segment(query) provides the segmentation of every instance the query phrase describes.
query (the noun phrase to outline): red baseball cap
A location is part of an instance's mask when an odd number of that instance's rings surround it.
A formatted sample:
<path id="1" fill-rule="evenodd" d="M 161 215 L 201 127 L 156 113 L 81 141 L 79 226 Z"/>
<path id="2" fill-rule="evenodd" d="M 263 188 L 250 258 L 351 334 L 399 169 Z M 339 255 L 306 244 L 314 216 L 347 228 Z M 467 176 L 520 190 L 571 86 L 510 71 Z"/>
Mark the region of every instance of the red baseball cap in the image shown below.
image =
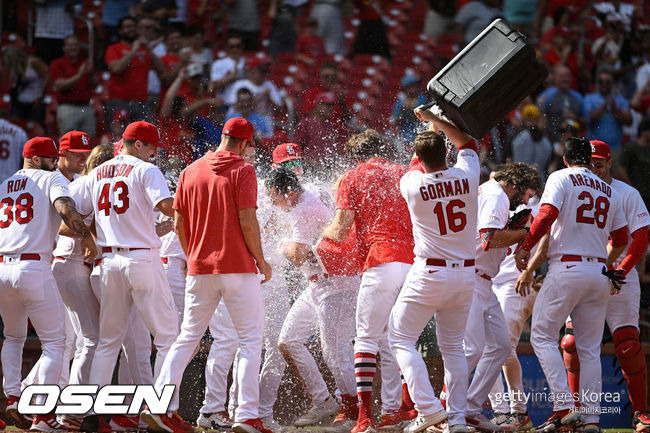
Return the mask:
<path id="1" fill-rule="evenodd" d="M 27 158 L 33 156 L 56 157 L 65 156 L 60 153 L 53 139 L 49 137 L 34 137 L 26 142 L 23 148 L 23 157 Z"/>
<path id="2" fill-rule="evenodd" d="M 91 144 L 89 136 L 85 133 L 80 131 L 73 130 L 68 132 L 61 137 L 59 145 L 59 149 L 62 153 L 64 149 L 72 152 L 91 152 Z"/>
<path id="3" fill-rule="evenodd" d="M 254 127 L 249 121 L 244 118 L 240 117 L 235 117 L 228 120 L 225 124 L 223 130 L 223 134 L 236 138 L 248 141 L 251 145 L 255 147 L 253 140 L 254 131 Z"/>
<path id="4" fill-rule="evenodd" d="M 268 65 L 272 62 L 265 56 L 256 56 L 252 58 L 251 58 L 248 65 L 249 69 L 253 69 L 257 67 L 262 66 Z"/>
<path id="5" fill-rule="evenodd" d="M 607 160 L 611 159 L 611 153 L 610 148 L 604 141 L 597 140 L 590 141 L 592 152 L 592 158 L 606 159 Z"/>
<path id="6" fill-rule="evenodd" d="M 112 119 L 114 121 L 129 121 L 130 119 L 130 115 L 128 111 L 124 109 L 119 109 L 114 112 Z"/>
<path id="7" fill-rule="evenodd" d="M 301 151 L 297 143 L 284 143 L 279 145 L 274 149 L 272 154 L 273 158 L 273 164 L 279 164 L 288 161 L 296 159 L 302 159 Z"/>
<path id="8" fill-rule="evenodd" d="M 137 121 L 129 124 L 126 128 L 123 134 L 122 139 L 139 140 L 158 147 L 165 147 L 160 141 L 159 131 L 154 125 L 145 121 Z"/>
<path id="9" fill-rule="evenodd" d="M 115 143 L 114 144 L 114 156 L 117 156 L 121 151 L 123 147 L 123 143 L 122 138 Z"/>

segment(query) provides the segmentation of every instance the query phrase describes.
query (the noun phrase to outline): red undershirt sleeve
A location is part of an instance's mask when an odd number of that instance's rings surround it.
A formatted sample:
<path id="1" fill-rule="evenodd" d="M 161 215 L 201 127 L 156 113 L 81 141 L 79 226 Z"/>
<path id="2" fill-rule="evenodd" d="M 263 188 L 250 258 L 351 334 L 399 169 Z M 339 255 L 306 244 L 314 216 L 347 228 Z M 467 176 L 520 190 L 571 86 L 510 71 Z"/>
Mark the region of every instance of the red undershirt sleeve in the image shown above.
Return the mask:
<path id="1" fill-rule="evenodd" d="M 632 240 L 626 255 L 618 268 L 624 270 L 626 276 L 632 268 L 636 265 L 646 252 L 648 244 L 648 225 L 637 230 L 631 234 Z"/>
<path id="2" fill-rule="evenodd" d="M 529 233 L 524 240 L 522 244 L 522 248 L 529 251 L 533 248 L 546 233 L 548 233 L 553 223 L 557 218 L 559 214 L 559 210 L 555 206 L 545 203 L 540 206 L 539 212 L 533 221 Z"/>

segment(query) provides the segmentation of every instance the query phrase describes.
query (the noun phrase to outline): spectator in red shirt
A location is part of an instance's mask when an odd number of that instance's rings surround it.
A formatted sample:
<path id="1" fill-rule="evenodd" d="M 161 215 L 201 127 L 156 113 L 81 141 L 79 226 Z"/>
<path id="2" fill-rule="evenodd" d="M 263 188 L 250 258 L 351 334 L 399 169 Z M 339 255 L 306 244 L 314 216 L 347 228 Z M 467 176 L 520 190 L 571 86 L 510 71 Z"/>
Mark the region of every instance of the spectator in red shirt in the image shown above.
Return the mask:
<path id="1" fill-rule="evenodd" d="M 96 83 L 92 62 L 79 56 L 80 52 L 79 39 L 74 35 L 70 35 L 63 40 L 63 50 L 64 56 L 54 60 L 50 66 L 50 77 L 57 102 L 57 122 L 60 134 L 64 134 L 72 130 L 79 130 L 94 138 L 96 126 L 95 113 L 90 101 L 93 95 L 93 90 Z"/>
<path id="2" fill-rule="evenodd" d="M 346 239 L 353 225 L 356 227 L 362 275 L 357 304 L 357 316 L 355 346 L 355 359 L 357 382 L 357 391 L 359 402 L 359 416 L 352 433 L 375 432 L 371 411 L 372 382 L 376 371 L 376 357 L 381 345 L 385 347 L 386 331 L 391 310 L 414 259 L 412 228 L 410 217 L 406 202 L 399 191 L 399 181 L 408 168 L 388 160 L 389 148 L 375 130 L 367 130 L 350 138 L 346 144 L 346 151 L 351 158 L 360 162 L 359 166 L 345 173 L 339 183 L 336 202 L 336 212 L 333 222 L 323 231 L 323 237 L 339 241 Z M 387 422 L 392 422 L 390 417 L 399 415 L 404 420 L 415 418 L 416 414 L 405 386 L 402 407 L 399 407 L 400 395 L 392 395 L 390 403 L 384 402 L 383 407 L 400 411 L 396 415 L 386 414 L 381 419 L 379 428 Z M 395 358 L 390 349 L 381 350 L 382 370 L 382 387 L 401 382 Z"/>
<path id="3" fill-rule="evenodd" d="M 187 274 L 185 314 L 180 334 L 168 353 L 155 385 L 159 393 L 167 383 L 177 385 L 167 415 L 155 415 L 161 431 L 169 421 L 173 422 L 173 412 L 179 408 L 178 392 L 184 371 L 204 333 L 219 303 L 223 299 L 231 317 L 239 339 L 240 360 L 237 381 L 238 395 L 233 430 L 254 433 L 273 433 L 263 426 L 258 414 L 260 361 L 261 361 L 264 309 L 258 269 L 264 276 L 263 283 L 271 279 L 272 271 L 263 254 L 258 220 L 256 216 L 257 182 L 254 167 L 245 162 L 242 156 L 253 142 L 253 126 L 243 118 L 234 118 L 225 123 L 220 145 L 215 152 L 211 151 L 184 170 L 180 175 L 174 203 L 175 215 L 175 229 L 181 245 L 187 256 Z"/>
<path id="4" fill-rule="evenodd" d="M 161 92 L 159 100 L 162 102 L 168 88 L 178 75 L 181 70 L 190 63 L 191 53 L 189 47 L 183 47 L 183 32 L 181 26 L 175 25 L 169 27 L 166 37 L 165 43 L 167 51 L 165 55 L 160 58 L 165 70 L 161 78 Z"/>
<path id="5" fill-rule="evenodd" d="M 297 42 L 296 59 L 305 63 L 310 66 L 315 66 L 325 54 L 325 49 L 323 39 L 317 35 L 318 23 L 315 19 L 309 19 L 304 28 L 304 32 L 299 36 Z"/>
<path id="6" fill-rule="evenodd" d="M 304 100 L 301 112 L 302 116 L 307 116 L 312 110 L 318 101 L 315 99 L 324 92 L 332 93 L 335 97 L 335 101 L 332 121 L 338 125 L 344 125 L 351 119 L 352 114 L 345 100 L 345 90 L 339 79 L 338 70 L 338 65 L 333 62 L 326 62 L 321 66 L 320 74 L 321 84 L 307 90 L 304 95 Z"/>
<path id="7" fill-rule="evenodd" d="M 105 56 L 105 61 L 111 74 L 108 86 L 109 90 L 109 98 L 106 109 L 107 121 L 111 119 L 114 111 L 118 109 L 124 109 L 128 111 L 133 120 L 152 119 L 152 110 L 148 103 L 147 87 L 148 79 L 148 72 L 151 68 L 161 77 L 164 72 L 164 66 L 158 57 L 152 53 L 146 40 L 137 37 L 136 22 L 133 17 L 124 17 L 119 21 L 118 30 L 121 41 L 108 47 Z"/>

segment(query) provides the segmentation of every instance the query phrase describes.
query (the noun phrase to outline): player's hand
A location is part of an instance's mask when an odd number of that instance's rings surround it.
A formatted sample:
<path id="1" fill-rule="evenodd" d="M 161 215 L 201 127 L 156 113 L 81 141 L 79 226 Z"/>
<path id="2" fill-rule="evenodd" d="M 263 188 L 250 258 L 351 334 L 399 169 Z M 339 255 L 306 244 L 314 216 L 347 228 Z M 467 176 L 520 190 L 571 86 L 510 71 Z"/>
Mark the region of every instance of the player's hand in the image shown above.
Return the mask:
<path id="1" fill-rule="evenodd" d="M 545 275 L 539 275 L 534 278 L 532 286 L 535 291 L 538 292 L 539 292 L 542 287 L 544 281 Z"/>
<path id="2" fill-rule="evenodd" d="M 260 283 L 263 284 L 270 280 L 272 277 L 272 269 L 270 265 L 265 261 L 264 260 L 262 261 L 257 263 L 258 268 L 260 272 L 260 273 L 264 275 L 264 279 Z"/>
<path id="3" fill-rule="evenodd" d="M 528 251 L 522 248 L 519 248 L 515 255 L 515 259 L 516 265 L 518 270 L 523 271 L 527 269 L 528 262 L 530 257 L 530 251 Z"/>
<path id="4" fill-rule="evenodd" d="M 610 292 L 612 295 L 620 293 L 621 285 L 625 283 L 624 271 L 621 269 L 615 269 L 609 270 L 603 265 L 601 273 L 606 276 L 610 281 Z"/>
<path id="5" fill-rule="evenodd" d="M 531 291 L 530 287 L 531 287 L 533 280 L 533 273 L 526 269 L 519 275 L 516 282 L 515 289 L 516 293 L 525 298 Z"/>
<path id="6" fill-rule="evenodd" d="M 419 108 L 415 108 L 414 113 L 418 119 L 424 122 L 433 122 L 438 119 L 438 117 L 434 115 L 429 109 L 423 110 Z"/>
<path id="7" fill-rule="evenodd" d="M 88 263 L 92 263 L 92 262 L 98 254 L 98 249 L 92 236 L 90 235 L 83 238 L 81 242 L 81 245 L 84 258 L 84 262 Z"/>

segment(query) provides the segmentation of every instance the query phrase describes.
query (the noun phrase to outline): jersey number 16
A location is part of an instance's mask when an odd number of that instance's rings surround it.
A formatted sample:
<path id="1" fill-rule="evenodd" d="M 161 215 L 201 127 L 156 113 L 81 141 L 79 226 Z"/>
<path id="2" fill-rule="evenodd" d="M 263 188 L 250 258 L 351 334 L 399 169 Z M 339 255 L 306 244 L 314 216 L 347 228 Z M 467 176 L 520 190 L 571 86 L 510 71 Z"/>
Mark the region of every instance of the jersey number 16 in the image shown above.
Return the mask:
<path id="1" fill-rule="evenodd" d="M 454 210 L 455 206 L 462 210 L 465 206 L 465 202 L 457 199 L 452 200 L 445 206 L 443 212 L 443 206 L 441 202 L 437 202 L 433 210 L 438 220 L 440 235 L 446 235 L 448 231 L 447 227 L 453 232 L 459 232 L 465 228 L 467 221 L 466 214 L 462 212 Z"/>

